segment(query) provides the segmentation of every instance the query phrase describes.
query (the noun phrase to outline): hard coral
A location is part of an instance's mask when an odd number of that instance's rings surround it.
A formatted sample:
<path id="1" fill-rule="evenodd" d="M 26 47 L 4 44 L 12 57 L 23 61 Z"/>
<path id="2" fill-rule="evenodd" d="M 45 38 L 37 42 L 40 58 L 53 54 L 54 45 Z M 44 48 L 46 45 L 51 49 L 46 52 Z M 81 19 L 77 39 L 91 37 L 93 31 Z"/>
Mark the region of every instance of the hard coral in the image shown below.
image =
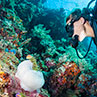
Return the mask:
<path id="1" fill-rule="evenodd" d="M 78 77 L 80 73 L 80 69 L 79 68 L 76 64 L 77 63 L 71 62 L 67 62 L 61 66 L 57 69 L 56 70 L 54 74 L 52 74 L 54 75 L 50 77 L 50 80 L 49 85 L 52 87 L 49 87 L 48 91 L 49 89 L 49 93 L 50 91 L 53 97 L 56 95 L 56 97 L 61 93 L 63 89 L 67 89 L 72 87 L 76 82 L 77 78 Z"/>

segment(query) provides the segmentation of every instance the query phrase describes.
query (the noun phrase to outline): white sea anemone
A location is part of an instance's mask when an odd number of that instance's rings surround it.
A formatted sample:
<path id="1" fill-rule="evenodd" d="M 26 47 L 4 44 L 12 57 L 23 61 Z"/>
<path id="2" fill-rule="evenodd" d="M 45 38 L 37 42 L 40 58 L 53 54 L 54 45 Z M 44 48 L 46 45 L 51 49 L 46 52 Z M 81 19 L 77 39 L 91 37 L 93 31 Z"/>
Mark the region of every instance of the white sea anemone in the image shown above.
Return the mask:
<path id="1" fill-rule="evenodd" d="M 15 75 L 20 81 L 21 88 L 22 88 L 27 91 L 30 91 L 31 92 L 40 88 L 44 85 L 45 82 L 44 79 L 43 75 L 41 71 L 37 71 L 32 69 L 33 65 L 33 64 L 30 60 L 26 60 L 22 62 L 21 62 L 18 67 L 17 70 L 16 74 Z"/>

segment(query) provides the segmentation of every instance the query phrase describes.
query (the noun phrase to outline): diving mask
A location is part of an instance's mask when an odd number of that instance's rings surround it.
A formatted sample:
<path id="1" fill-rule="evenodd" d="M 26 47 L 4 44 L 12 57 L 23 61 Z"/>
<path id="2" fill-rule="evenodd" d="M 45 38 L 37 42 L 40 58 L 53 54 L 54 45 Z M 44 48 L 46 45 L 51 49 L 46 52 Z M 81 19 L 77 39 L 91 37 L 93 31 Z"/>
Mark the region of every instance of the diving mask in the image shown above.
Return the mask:
<path id="1" fill-rule="evenodd" d="M 76 20 L 71 20 L 71 22 L 66 25 L 65 28 L 67 32 L 69 37 L 71 37 L 73 38 L 71 39 L 70 41 L 70 45 L 74 48 L 76 48 L 78 45 L 78 35 L 73 36 L 73 37 L 72 36 L 74 33 L 74 28 L 73 24 L 75 21 Z"/>

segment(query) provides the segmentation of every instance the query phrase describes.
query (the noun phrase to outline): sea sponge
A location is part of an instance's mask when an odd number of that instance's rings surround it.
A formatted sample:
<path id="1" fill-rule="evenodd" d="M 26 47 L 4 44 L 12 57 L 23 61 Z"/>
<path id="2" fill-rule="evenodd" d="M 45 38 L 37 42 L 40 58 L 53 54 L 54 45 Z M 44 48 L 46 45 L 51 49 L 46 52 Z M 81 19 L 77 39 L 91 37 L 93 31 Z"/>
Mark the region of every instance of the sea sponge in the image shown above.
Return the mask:
<path id="1" fill-rule="evenodd" d="M 20 81 L 21 88 L 22 88 L 27 91 L 30 91 L 31 92 L 40 88 L 44 85 L 45 82 L 44 79 L 42 72 L 40 71 L 33 70 L 33 68 L 34 64 L 29 60 L 24 60 L 26 61 L 21 62 L 18 67 L 17 70 L 16 74 L 15 75 Z"/>

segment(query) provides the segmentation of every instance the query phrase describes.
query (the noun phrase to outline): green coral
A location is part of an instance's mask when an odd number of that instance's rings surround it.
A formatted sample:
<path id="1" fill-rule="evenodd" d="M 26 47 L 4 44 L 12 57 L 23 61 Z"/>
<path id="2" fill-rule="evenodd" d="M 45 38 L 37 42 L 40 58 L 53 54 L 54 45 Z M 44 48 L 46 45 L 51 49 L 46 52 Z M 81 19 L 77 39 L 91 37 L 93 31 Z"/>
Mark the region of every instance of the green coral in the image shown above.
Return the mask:
<path id="1" fill-rule="evenodd" d="M 34 26 L 34 29 L 32 29 L 33 34 L 34 38 L 35 36 L 41 39 L 40 44 L 44 46 L 46 48 L 46 52 L 47 52 L 51 55 L 53 56 L 56 52 L 56 47 L 53 40 L 49 34 L 50 30 L 46 30 L 46 29 L 43 24 L 38 24 L 40 25 Z"/>
<path id="2" fill-rule="evenodd" d="M 50 36 L 46 35 L 50 32 L 50 30 L 46 30 L 46 29 L 43 24 L 38 24 L 40 25 L 34 26 L 34 29 L 32 29 L 33 35 L 38 37 L 44 39 L 46 38 L 47 40 L 47 38 L 50 39 L 51 39 Z"/>

